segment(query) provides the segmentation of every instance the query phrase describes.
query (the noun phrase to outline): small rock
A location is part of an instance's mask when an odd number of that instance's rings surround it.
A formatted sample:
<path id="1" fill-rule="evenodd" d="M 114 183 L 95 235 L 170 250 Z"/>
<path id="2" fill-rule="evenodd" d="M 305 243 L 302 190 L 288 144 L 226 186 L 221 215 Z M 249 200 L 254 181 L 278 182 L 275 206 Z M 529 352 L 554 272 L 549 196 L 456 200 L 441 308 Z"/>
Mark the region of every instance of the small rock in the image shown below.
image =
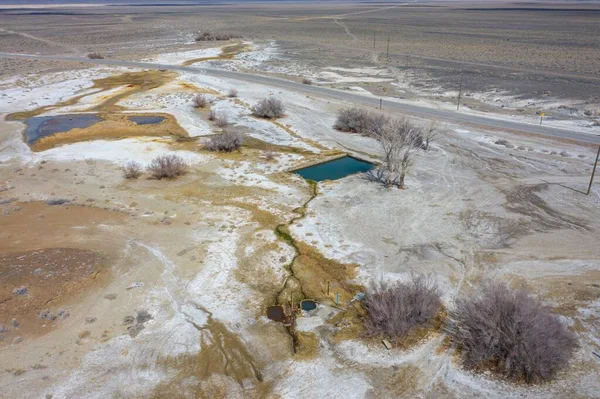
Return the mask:
<path id="1" fill-rule="evenodd" d="M 145 328 L 143 324 L 135 324 L 135 325 L 128 327 L 128 334 L 133 338 L 134 338 Z"/>
<path id="2" fill-rule="evenodd" d="M 34 270 L 33 273 L 34 275 L 38 275 L 43 273 L 44 270 L 40 268 L 38 268 Z"/>
<path id="3" fill-rule="evenodd" d="M 61 309 L 58 310 L 57 315 L 59 317 L 62 319 L 64 319 L 70 316 L 70 312 L 67 310 L 61 308 Z"/>
<path id="4" fill-rule="evenodd" d="M 105 299 L 110 300 L 115 300 L 117 298 L 117 294 L 111 293 L 113 294 L 108 294 L 104 296 Z"/>
<path id="5" fill-rule="evenodd" d="M 0 333 L 8 332 L 10 330 L 5 326 L 0 324 Z"/>
<path id="6" fill-rule="evenodd" d="M 142 310 L 137 312 L 137 316 L 136 319 L 137 323 L 142 324 L 154 318 L 153 317 L 151 314 L 144 310 Z"/>
<path id="7" fill-rule="evenodd" d="M 250 390 L 255 389 L 255 385 L 252 379 L 250 378 L 246 378 L 242 380 L 241 384 L 243 389 L 246 390 Z"/>
<path id="8" fill-rule="evenodd" d="M 125 325 L 129 325 L 134 323 L 135 319 L 133 316 L 126 316 L 123 321 L 124 326 Z"/>
<path id="9" fill-rule="evenodd" d="M 134 282 L 125 289 L 130 290 L 135 288 L 139 288 L 144 286 L 144 283 L 142 282 Z"/>
<path id="10" fill-rule="evenodd" d="M 47 204 L 51 206 L 60 205 L 71 202 L 67 199 L 53 199 L 51 200 L 47 200 L 46 203 Z"/>
<path id="11" fill-rule="evenodd" d="M 92 324 L 96 322 L 97 320 L 97 318 L 95 317 L 86 317 L 85 322 L 87 324 Z"/>
<path id="12" fill-rule="evenodd" d="M 22 342 L 23 340 L 24 339 L 20 336 L 18 336 L 14 338 L 13 343 L 14 344 L 18 344 Z"/>
<path id="13" fill-rule="evenodd" d="M 16 318 L 13 318 L 11 322 L 12 327 L 16 329 L 17 328 L 19 327 L 20 323 L 18 322 Z"/>
<path id="14" fill-rule="evenodd" d="M 27 295 L 28 291 L 28 289 L 24 286 L 23 286 L 13 289 L 12 294 L 18 296 L 20 296 Z"/>
<path id="15" fill-rule="evenodd" d="M 48 319 L 46 320 L 54 321 L 57 317 L 57 316 L 52 314 L 49 310 L 45 310 L 41 312 L 40 311 L 39 318 L 42 319 Z"/>

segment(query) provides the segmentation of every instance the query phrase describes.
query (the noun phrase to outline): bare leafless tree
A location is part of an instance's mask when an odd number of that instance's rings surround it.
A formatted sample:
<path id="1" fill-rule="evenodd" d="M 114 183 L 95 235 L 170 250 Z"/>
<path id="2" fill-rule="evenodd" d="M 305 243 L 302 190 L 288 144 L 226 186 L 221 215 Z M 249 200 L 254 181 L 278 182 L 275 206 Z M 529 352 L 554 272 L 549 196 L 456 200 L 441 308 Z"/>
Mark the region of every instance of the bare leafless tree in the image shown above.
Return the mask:
<path id="1" fill-rule="evenodd" d="M 187 171 L 187 164 L 182 158 L 174 154 L 170 154 L 166 155 L 160 155 L 153 159 L 148 167 L 148 170 L 154 179 L 173 178 L 182 175 Z"/>
<path id="2" fill-rule="evenodd" d="M 198 94 L 193 98 L 192 102 L 192 106 L 195 108 L 204 108 L 208 106 L 209 104 L 209 100 L 202 94 Z"/>
<path id="3" fill-rule="evenodd" d="M 422 146 L 423 150 L 427 151 L 431 142 L 439 135 L 441 128 L 438 120 L 432 120 L 423 130 L 423 144 Z"/>
<path id="4" fill-rule="evenodd" d="M 412 163 L 414 155 L 421 145 L 423 140 L 421 131 L 417 128 L 405 118 L 397 119 L 379 119 L 379 123 L 371 123 L 369 127 L 369 135 L 374 138 L 379 142 L 382 153 L 382 165 L 367 173 L 368 178 L 381 183 L 387 187 L 396 186 L 400 188 L 405 188 L 405 177 Z"/>
<path id="5" fill-rule="evenodd" d="M 136 179 L 140 177 L 142 172 L 141 173 L 142 168 L 141 164 L 135 161 L 128 161 L 122 168 L 123 174 L 126 179 Z"/>
<path id="6" fill-rule="evenodd" d="M 450 322 L 447 329 L 459 349 L 464 366 L 471 369 L 491 369 L 513 381 L 539 382 L 549 380 L 561 369 L 566 367 L 578 345 L 576 337 L 550 310 L 524 290 L 512 290 L 499 283 L 485 282 L 475 295 L 459 300 L 455 309 L 451 314 Z"/>

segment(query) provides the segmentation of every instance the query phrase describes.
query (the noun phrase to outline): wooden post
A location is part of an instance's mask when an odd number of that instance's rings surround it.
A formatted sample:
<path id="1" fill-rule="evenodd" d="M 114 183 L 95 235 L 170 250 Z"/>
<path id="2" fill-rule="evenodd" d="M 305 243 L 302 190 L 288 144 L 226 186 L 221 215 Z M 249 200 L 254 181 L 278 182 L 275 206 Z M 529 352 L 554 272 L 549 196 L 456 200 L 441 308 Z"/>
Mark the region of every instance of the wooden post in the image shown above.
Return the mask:
<path id="1" fill-rule="evenodd" d="M 387 43 L 387 55 L 386 57 L 389 63 L 389 49 L 390 43 L 390 39 L 388 36 Z"/>
<path id="2" fill-rule="evenodd" d="M 460 83 L 458 96 L 457 103 L 457 112 L 459 109 L 462 92 L 462 90 L 463 76 L 461 72 L 460 77 Z"/>
<path id="3" fill-rule="evenodd" d="M 379 108 L 381 111 L 382 107 L 382 99 L 380 99 L 380 103 Z"/>
<path id="4" fill-rule="evenodd" d="M 595 173 L 600 155 L 600 145 L 598 151 L 597 155 L 592 172 L 591 177 L 588 188 L 586 194 L 587 196 L 590 193 L 592 185 L 594 178 Z"/>

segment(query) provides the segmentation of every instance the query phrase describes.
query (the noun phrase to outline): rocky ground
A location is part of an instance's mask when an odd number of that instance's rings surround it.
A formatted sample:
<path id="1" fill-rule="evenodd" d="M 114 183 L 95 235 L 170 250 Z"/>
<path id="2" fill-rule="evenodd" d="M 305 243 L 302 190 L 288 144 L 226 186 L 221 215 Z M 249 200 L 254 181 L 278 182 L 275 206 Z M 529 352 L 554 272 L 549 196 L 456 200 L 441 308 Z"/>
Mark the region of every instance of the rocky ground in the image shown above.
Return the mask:
<path id="1" fill-rule="evenodd" d="M 139 82 L 140 70 L 102 67 L 71 70 L 67 64 L 62 71 L 14 75 L 1 83 L 0 164 L 0 317 L 1 385 L 6 396 L 55 397 L 433 397 L 598 397 L 600 363 L 591 352 L 599 352 L 600 250 L 600 187 L 584 195 L 597 149 L 575 143 L 447 124 L 429 151 L 419 153 L 404 190 L 382 188 L 359 174 L 313 186 L 288 170 L 347 153 L 374 160 L 380 155 L 373 139 L 332 130 L 337 110 L 348 105 L 237 81 L 158 71 Z M 581 345 L 568 369 L 552 383 L 533 386 L 506 383 L 493 376 L 465 371 L 441 333 L 431 333 L 412 347 L 386 349 L 380 342 L 362 337 L 350 300 L 372 281 L 405 279 L 413 272 L 431 273 L 444 291 L 444 304 L 451 309 L 456 298 L 472 291 L 488 277 L 529 288 L 576 332 Z M 217 60 L 222 50 L 206 47 L 147 54 L 142 57 L 166 63 L 209 62 L 220 68 L 273 71 L 285 60 L 287 67 L 324 84 L 327 79 L 355 87 L 389 79 L 389 70 L 368 65 L 325 68 L 316 73 L 294 64 L 276 41 L 248 41 L 240 53 Z M 23 143 L 24 117 L 88 112 L 169 116 L 180 131 L 168 135 L 131 127 L 121 117 L 105 128 L 75 129 L 39 149 Z M 239 153 L 223 154 L 207 152 L 201 143 L 221 130 L 208 120 L 208 111 L 190 107 L 195 92 L 207 95 L 215 111 L 228 117 L 231 129 L 249 137 Z M 154 180 L 146 172 L 137 180 L 125 180 L 120 167 L 131 159 L 147 165 L 156 154 L 177 153 L 190 165 L 188 173 L 174 180 Z M 318 311 L 298 319 L 297 354 L 287 328 L 266 318 L 266 306 L 305 296 L 318 301 Z M 276 96 L 286 105 L 286 116 L 273 122 L 252 117 L 250 107 L 265 96 Z M 238 90 L 238 98 L 226 97 L 232 87 Z"/>

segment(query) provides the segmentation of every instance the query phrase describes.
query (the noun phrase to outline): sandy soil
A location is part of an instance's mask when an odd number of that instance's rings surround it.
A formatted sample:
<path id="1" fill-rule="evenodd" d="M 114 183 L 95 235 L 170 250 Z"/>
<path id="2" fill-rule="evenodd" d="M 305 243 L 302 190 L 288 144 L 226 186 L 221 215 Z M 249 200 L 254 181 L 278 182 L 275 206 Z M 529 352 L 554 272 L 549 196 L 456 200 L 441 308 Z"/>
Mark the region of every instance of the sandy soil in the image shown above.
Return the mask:
<path id="1" fill-rule="evenodd" d="M 0 138 L 0 345 L 2 363 L 0 381 L 5 395 L 60 398 L 81 397 L 436 397 L 598 397 L 600 364 L 591 352 L 599 352 L 600 258 L 600 187 L 583 196 L 597 149 L 575 143 L 447 125 L 430 150 L 419 153 L 404 190 L 382 188 L 358 175 L 312 185 L 289 170 L 348 152 L 375 161 L 379 156 L 377 144 L 368 138 L 332 130 L 336 112 L 347 105 L 246 83 L 193 75 L 108 68 L 73 69 L 67 64 L 60 70 L 10 76 L 0 86 L 1 105 Z M 495 278 L 516 286 L 526 285 L 564 320 L 579 337 L 580 347 L 570 365 L 553 383 L 534 386 L 506 383 L 493 376 L 465 371 L 439 331 L 421 335 L 414 346 L 388 349 L 360 334 L 360 307 L 348 302 L 370 282 L 379 279 L 405 279 L 414 271 L 433 274 L 444 292 L 443 303 L 451 309 L 456 298 L 473 291 L 484 279 Z M 362 64 L 324 60 L 309 67 L 289 50 L 299 44 L 275 38 L 249 40 L 235 51 L 206 45 L 163 44 L 147 49 L 131 42 L 148 36 L 149 28 L 135 22 L 157 18 L 125 7 L 123 14 L 94 11 L 97 23 L 120 19 L 114 33 L 68 38 L 58 31 L 43 37 L 83 50 L 88 43 L 107 43 L 126 33 L 138 57 L 176 64 L 204 62 L 213 66 L 293 76 L 312 76 L 318 84 L 345 85 L 354 90 L 373 90 L 374 85 L 394 84 L 394 70 L 366 58 Z M 115 123 L 105 129 L 99 124 L 82 135 L 58 133 L 52 148 L 31 148 L 23 142 L 23 120 L 29 116 L 89 112 L 108 113 Z M 342 5 L 306 14 L 291 7 L 276 12 L 265 9 L 247 21 L 278 24 L 322 23 L 352 40 L 355 31 L 350 20 L 399 10 L 373 11 L 369 5 L 354 10 Z M 228 130 L 245 133 L 249 139 L 239 152 L 223 154 L 204 151 L 203 141 L 222 131 L 208 120 L 208 111 L 190 107 L 194 93 L 206 94 L 213 110 L 229 116 Z M 154 180 L 146 172 L 137 180 L 124 180 L 120 167 L 130 159 L 146 165 L 158 154 L 177 153 L 189 164 L 189 173 L 174 180 Z M 305 297 L 319 301 L 317 313 L 298 318 L 296 347 L 286 327 L 265 317 L 267 306 L 299 301 Z M 286 104 L 286 116 L 274 122 L 251 117 L 250 107 L 265 96 L 276 96 Z M 121 116 L 131 113 L 167 115 L 174 133 L 165 125 L 129 134 Z M 225 27 L 232 15 L 211 7 L 208 16 L 221 15 L 211 26 Z M 181 8 L 179 33 L 189 21 Z M 257 13 L 253 7 L 236 10 L 242 15 Z M 225 96 L 232 87 L 239 91 L 236 99 Z M 76 22 L 63 29 L 82 29 Z"/>

